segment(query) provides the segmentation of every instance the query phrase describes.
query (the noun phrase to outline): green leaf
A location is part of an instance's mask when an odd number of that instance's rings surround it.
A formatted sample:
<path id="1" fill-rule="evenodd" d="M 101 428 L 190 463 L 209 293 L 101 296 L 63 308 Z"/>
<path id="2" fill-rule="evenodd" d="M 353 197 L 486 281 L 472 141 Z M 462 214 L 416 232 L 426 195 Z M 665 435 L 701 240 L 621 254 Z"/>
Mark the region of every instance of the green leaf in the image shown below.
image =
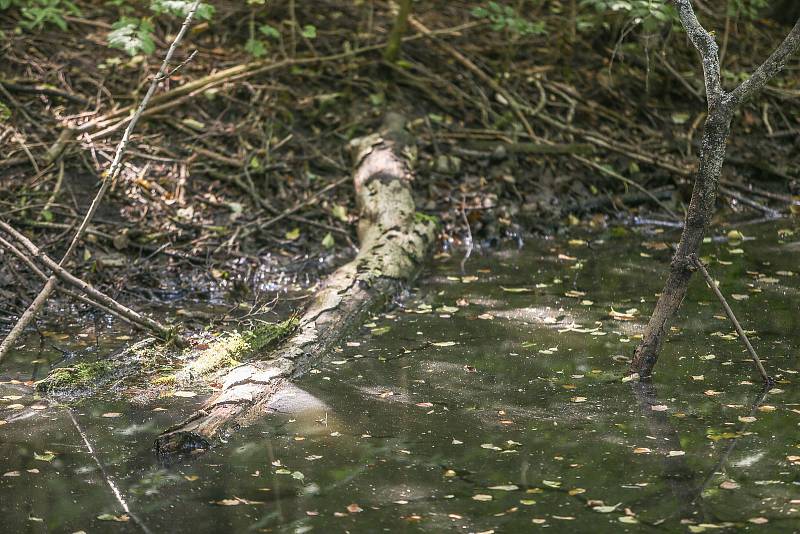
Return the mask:
<path id="1" fill-rule="evenodd" d="M 295 228 L 285 233 L 285 239 L 292 241 L 296 240 L 300 237 L 301 233 L 299 228 Z"/>
<path id="2" fill-rule="evenodd" d="M 169 14 L 181 17 L 187 17 L 193 3 L 191 0 L 152 0 L 150 4 L 150 9 L 156 14 Z M 206 3 L 200 3 L 195 13 L 195 18 L 199 20 L 210 20 L 213 16 L 215 10 L 214 6 Z"/>
<path id="3" fill-rule="evenodd" d="M 36 453 L 34 451 L 34 459 L 40 461 L 48 462 L 52 462 L 52 461 L 56 456 L 55 454 L 49 451 L 44 451 L 46 452 L 42 454 Z"/>
<path id="4" fill-rule="evenodd" d="M 343 222 L 348 222 L 348 218 L 347 211 L 345 207 L 341 205 L 334 205 L 332 209 L 332 215 L 339 220 Z"/>
<path id="5" fill-rule="evenodd" d="M 258 31 L 264 35 L 268 37 L 277 39 L 280 38 L 280 32 L 274 27 L 268 24 L 263 24 L 258 27 Z"/>
<path id="6" fill-rule="evenodd" d="M 332 249 L 335 245 L 335 240 L 330 232 L 328 232 L 323 239 L 321 243 L 324 248 L 328 249 Z"/>
<path id="7" fill-rule="evenodd" d="M 112 30 L 108 35 L 108 40 L 109 46 L 123 50 L 131 56 L 136 55 L 141 52 L 147 55 L 152 54 L 155 50 L 155 44 L 153 38 L 153 26 L 150 20 L 127 17 L 123 17 L 112 25 Z"/>
<path id="8" fill-rule="evenodd" d="M 309 39 L 313 39 L 317 37 L 317 28 L 313 25 L 305 25 L 302 30 L 302 34 L 304 37 Z"/>
<path id="9" fill-rule="evenodd" d="M 251 38 L 246 42 L 245 47 L 245 51 L 252 55 L 253 57 L 258 58 L 262 57 L 266 54 L 267 50 L 266 46 L 264 42 L 258 39 Z"/>

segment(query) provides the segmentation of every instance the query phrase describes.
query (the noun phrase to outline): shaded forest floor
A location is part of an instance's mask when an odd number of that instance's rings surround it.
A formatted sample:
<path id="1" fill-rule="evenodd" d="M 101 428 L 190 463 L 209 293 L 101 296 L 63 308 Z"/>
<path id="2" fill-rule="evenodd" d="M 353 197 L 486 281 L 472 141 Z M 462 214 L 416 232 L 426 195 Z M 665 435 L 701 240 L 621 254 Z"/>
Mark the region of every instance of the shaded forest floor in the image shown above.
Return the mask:
<path id="1" fill-rule="evenodd" d="M 380 53 L 394 19 L 385 3 L 314 2 L 314 9 L 298 8 L 295 28 L 283 3 L 265 11 L 282 33 L 255 67 L 183 98 L 161 101 L 138 126 L 121 175 L 99 211 L 73 269 L 122 300 L 136 303 L 229 297 L 265 310 L 274 304 L 274 290 L 292 284 L 307 285 L 355 253 L 355 210 L 347 141 L 371 131 L 389 109 L 406 114 L 418 143 L 417 209 L 442 219 L 442 251 L 467 245 L 492 246 L 507 240 L 517 243 L 528 233 L 554 233 L 570 227 L 604 228 L 646 222 L 657 227 L 679 225 L 688 198 L 705 109 L 699 63 L 683 34 L 666 24 L 656 35 L 633 31 L 620 40 L 621 24 L 585 33 L 571 31 L 568 17 L 545 7 L 527 17 L 545 22 L 546 36 L 511 36 L 470 15 L 470 3 L 434 2 L 415 13 L 415 18 L 438 34 L 427 38 L 410 27 L 399 63 L 385 64 Z M 57 257 L 94 196 L 102 170 L 108 166 L 122 130 L 105 127 L 82 135 L 49 165 L 44 156 L 63 131 L 137 102 L 161 56 L 129 58 L 105 46 L 104 37 L 115 18 L 112 8 L 83 6 L 82 18 L 69 18 L 69 30 L 16 34 L 14 15 L 1 14 L 0 100 L 6 103 L 0 123 L 0 214 Z M 759 101 L 748 104 L 735 120 L 720 205 L 748 219 L 798 211 L 792 196 L 800 193 L 800 65 L 796 58 Z M 233 3 L 218 5 L 214 22 L 196 24 L 177 55 L 180 62 L 196 49 L 198 54 L 162 85 L 161 94 L 189 82 L 254 60 L 243 49 L 250 22 L 248 9 Z M 725 36 L 724 74 L 730 84 L 764 60 L 788 29 L 766 19 L 747 24 L 730 24 Z M 22 311 L 40 284 L 2 255 L 0 331 Z M 510 102 L 439 45 L 446 42 L 516 98 L 531 129 L 523 125 Z M 164 50 L 178 24 L 176 19 L 155 20 L 158 50 Z M 313 24 L 316 36 L 304 37 L 298 28 Z"/>

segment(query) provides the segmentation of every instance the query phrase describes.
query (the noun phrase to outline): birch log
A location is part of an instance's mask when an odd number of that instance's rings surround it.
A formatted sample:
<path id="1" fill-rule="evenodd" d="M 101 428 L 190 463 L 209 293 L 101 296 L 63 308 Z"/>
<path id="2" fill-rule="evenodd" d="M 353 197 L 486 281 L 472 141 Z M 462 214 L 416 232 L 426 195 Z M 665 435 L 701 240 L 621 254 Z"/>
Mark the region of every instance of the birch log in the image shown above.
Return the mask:
<path id="1" fill-rule="evenodd" d="M 159 455 L 170 455 L 208 448 L 220 437 L 252 417 L 252 412 L 263 411 L 272 396 L 287 382 L 300 376 L 315 362 L 344 340 L 347 334 L 392 299 L 419 272 L 435 238 L 436 222 L 416 212 L 411 189 L 413 178 L 411 167 L 415 150 L 405 126 L 405 119 L 399 115 L 389 114 L 380 133 L 350 142 L 354 158 L 354 184 L 359 216 L 358 232 L 360 251 L 354 259 L 338 269 L 328 277 L 300 317 L 297 329 L 276 349 L 262 359 L 236 366 L 222 377 L 220 389 L 193 415 L 159 435 L 154 446 Z"/>

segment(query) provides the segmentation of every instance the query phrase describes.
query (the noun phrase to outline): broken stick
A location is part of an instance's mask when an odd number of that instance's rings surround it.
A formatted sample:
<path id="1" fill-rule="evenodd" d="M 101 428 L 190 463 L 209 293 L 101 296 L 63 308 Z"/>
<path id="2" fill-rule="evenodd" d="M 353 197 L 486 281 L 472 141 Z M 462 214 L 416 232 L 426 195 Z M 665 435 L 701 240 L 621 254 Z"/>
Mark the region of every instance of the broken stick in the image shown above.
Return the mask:
<path id="1" fill-rule="evenodd" d="M 765 384 L 770 385 L 774 383 L 774 379 L 768 375 L 756 352 L 724 296 L 700 259 L 694 254 L 690 254 L 690 260 L 702 274 L 707 284 L 712 290 L 720 302 L 728 318 L 733 324 L 738 335 L 748 351 L 763 379 Z"/>

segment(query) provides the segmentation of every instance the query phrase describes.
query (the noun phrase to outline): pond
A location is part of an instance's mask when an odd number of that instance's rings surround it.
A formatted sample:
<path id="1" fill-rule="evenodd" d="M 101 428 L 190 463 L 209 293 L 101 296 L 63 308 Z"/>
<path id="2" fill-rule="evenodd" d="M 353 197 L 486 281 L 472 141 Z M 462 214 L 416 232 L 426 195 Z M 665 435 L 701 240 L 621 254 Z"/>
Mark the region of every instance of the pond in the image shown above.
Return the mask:
<path id="1" fill-rule="evenodd" d="M 697 276 L 663 351 L 652 385 L 621 381 L 661 284 L 675 230 L 616 228 L 578 237 L 528 240 L 523 248 L 472 256 L 461 271 L 461 254 L 439 255 L 401 305 L 373 319 L 276 401 L 277 414 L 256 421 L 208 452 L 163 466 L 151 451 L 154 436 L 201 405 L 204 396 L 160 398 L 144 404 L 98 396 L 71 406 L 43 404 L 25 384 L 42 376 L 63 355 L 52 346 L 102 355 L 131 341 L 111 322 L 93 326 L 101 342 L 76 336 L 68 327 L 16 352 L 0 371 L 0 420 L 11 420 L 0 427 L 0 516 L 5 532 L 382 532 L 527 532 L 542 529 L 587 532 L 714 532 L 725 528 L 774 533 L 800 530 L 800 392 L 796 387 L 800 346 L 800 228 L 786 220 L 738 227 L 746 239 L 733 243 L 722 229 L 703 249 L 712 275 L 716 277 L 777 384 L 764 393 L 755 369 L 709 289 Z M 27 419 L 13 420 L 20 407 L 37 407 Z"/>

